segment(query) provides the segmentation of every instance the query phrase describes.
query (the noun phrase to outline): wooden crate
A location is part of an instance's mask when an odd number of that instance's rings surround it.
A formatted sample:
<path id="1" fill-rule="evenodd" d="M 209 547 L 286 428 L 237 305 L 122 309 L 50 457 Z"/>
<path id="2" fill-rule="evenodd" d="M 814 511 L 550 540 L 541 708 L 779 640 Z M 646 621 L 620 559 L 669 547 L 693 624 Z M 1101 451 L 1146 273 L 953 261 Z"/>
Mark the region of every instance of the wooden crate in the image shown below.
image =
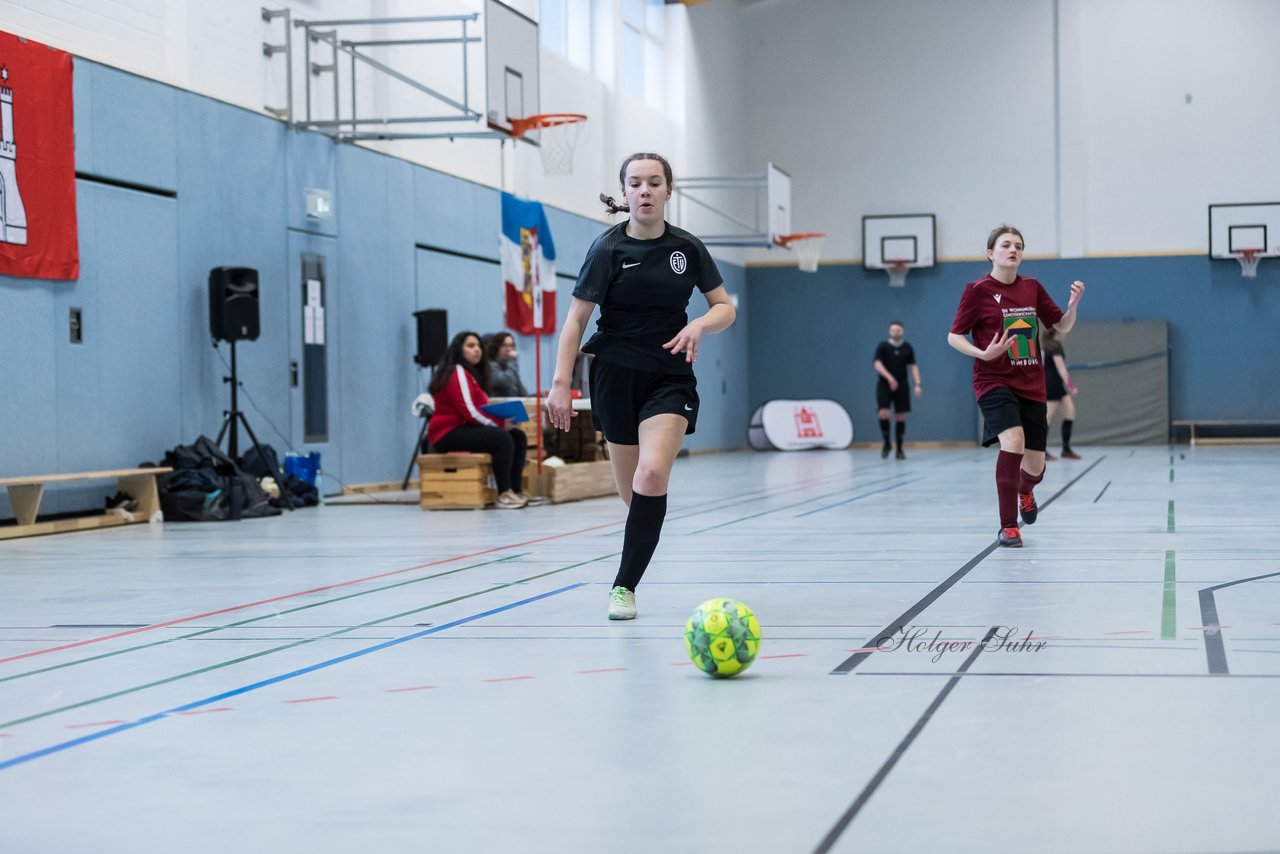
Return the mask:
<path id="1" fill-rule="evenodd" d="M 497 492 L 492 472 L 491 459 L 489 454 L 448 453 L 423 455 L 417 457 L 420 473 L 420 506 L 424 509 L 481 509 L 496 502 Z"/>
<path id="2" fill-rule="evenodd" d="M 543 467 L 540 477 L 531 463 L 525 467 L 524 486 L 526 494 L 547 496 L 554 503 L 558 503 L 617 494 L 609 460 L 591 462 L 571 463 L 561 467 Z"/>

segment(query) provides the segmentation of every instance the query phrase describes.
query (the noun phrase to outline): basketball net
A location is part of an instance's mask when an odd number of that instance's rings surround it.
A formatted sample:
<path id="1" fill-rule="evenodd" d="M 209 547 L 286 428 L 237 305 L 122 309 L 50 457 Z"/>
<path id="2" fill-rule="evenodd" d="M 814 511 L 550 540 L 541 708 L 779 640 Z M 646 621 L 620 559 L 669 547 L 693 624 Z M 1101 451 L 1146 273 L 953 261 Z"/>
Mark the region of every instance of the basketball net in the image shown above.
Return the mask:
<path id="1" fill-rule="evenodd" d="M 781 236 L 777 239 L 779 244 L 795 252 L 797 256 L 799 270 L 806 272 L 816 272 L 825 242 L 825 233 L 802 233 Z"/>
<path id="2" fill-rule="evenodd" d="M 517 140 L 529 132 L 537 132 L 537 139 L 545 176 L 563 176 L 572 174 L 573 158 L 575 151 L 586 138 L 586 115 L 567 113 L 533 115 L 526 119 L 511 119 L 512 134 Z"/>
<path id="3" fill-rule="evenodd" d="M 889 276 L 889 283 L 891 287 L 904 287 L 906 280 L 909 267 L 907 261 L 897 260 L 885 262 L 889 265 L 885 268 Z"/>
<path id="4" fill-rule="evenodd" d="M 1256 278 L 1257 272 L 1257 266 L 1261 256 L 1261 250 L 1244 250 L 1235 254 L 1241 266 L 1242 272 L 1242 278 Z"/>

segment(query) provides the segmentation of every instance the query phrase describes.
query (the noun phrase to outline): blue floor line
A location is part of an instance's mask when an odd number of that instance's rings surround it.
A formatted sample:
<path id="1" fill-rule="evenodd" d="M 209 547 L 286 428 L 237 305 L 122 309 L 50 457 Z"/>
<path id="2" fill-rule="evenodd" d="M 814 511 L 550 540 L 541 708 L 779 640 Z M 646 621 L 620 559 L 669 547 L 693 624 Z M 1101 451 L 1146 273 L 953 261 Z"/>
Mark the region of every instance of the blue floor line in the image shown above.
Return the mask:
<path id="1" fill-rule="evenodd" d="M 85 736 L 57 744 L 0 762 L 0 771 L 161 720 L 171 715 L 189 711 L 360 657 L 500 613 L 585 586 L 585 583 L 576 583 L 541 594 L 389 641 L 202 699 Z"/>

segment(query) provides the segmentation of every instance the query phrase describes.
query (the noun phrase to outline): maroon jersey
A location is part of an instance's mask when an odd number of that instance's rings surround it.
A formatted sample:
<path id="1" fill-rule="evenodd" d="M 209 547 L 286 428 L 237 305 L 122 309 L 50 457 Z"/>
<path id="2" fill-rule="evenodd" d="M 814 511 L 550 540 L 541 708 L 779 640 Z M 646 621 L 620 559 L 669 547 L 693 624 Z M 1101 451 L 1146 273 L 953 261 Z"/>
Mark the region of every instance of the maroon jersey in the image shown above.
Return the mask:
<path id="1" fill-rule="evenodd" d="M 1012 284 L 1004 284 L 988 275 L 966 285 L 950 331 L 961 335 L 972 334 L 973 344 L 984 349 L 1007 328 L 1014 342 L 1007 352 L 989 361 L 974 359 L 973 378 L 975 395 L 978 399 L 994 388 L 1007 387 L 1023 398 L 1036 401 L 1046 401 L 1045 381 L 1039 342 L 1041 324 L 1056 325 L 1064 313 L 1052 300 L 1038 280 L 1019 275 Z"/>

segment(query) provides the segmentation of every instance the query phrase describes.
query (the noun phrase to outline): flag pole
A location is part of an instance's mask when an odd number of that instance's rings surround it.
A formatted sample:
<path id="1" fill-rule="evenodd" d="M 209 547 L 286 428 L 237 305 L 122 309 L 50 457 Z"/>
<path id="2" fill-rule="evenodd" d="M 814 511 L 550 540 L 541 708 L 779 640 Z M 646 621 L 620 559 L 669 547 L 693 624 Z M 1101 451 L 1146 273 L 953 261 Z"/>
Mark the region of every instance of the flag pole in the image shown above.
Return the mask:
<path id="1" fill-rule="evenodd" d="M 535 438 L 535 449 L 536 471 L 539 478 L 542 474 L 542 459 L 543 437 L 541 369 L 541 358 L 540 333 L 535 328 L 535 370 L 536 378 L 535 383 L 536 387 L 535 410 L 536 415 Z"/>

